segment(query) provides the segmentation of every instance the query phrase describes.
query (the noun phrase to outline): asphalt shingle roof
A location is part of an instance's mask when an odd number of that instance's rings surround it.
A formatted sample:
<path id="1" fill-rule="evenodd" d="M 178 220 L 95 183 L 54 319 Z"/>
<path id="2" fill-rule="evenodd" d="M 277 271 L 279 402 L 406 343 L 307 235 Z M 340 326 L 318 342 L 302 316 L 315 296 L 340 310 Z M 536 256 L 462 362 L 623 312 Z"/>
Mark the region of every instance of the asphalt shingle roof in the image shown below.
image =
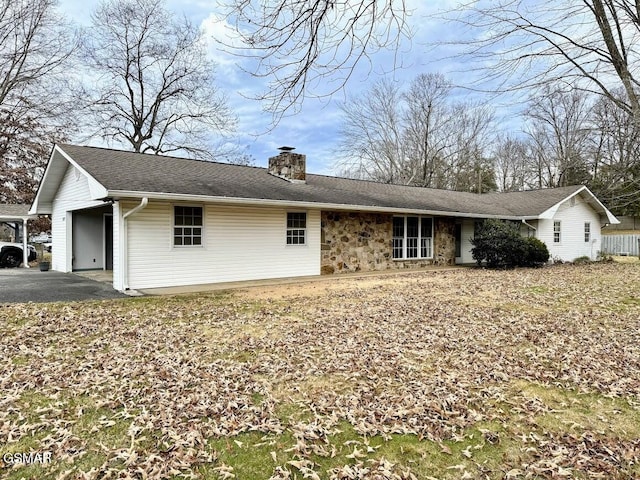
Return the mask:
<path id="1" fill-rule="evenodd" d="M 28 212 L 31 206 L 27 204 L 0 204 L 0 218 L 7 217 L 5 218 L 24 217 L 28 216 Z"/>
<path id="2" fill-rule="evenodd" d="M 265 168 L 242 166 L 172 157 L 150 155 L 93 147 L 60 144 L 60 148 L 109 191 L 119 191 L 252 199 L 276 200 L 352 206 L 423 210 L 428 211 L 511 217 L 535 216 L 542 213 L 581 188 L 577 186 L 523 192 L 479 194 L 390 184 L 311 174 L 307 174 L 305 184 L 292 183 L 269 174 Z"/>

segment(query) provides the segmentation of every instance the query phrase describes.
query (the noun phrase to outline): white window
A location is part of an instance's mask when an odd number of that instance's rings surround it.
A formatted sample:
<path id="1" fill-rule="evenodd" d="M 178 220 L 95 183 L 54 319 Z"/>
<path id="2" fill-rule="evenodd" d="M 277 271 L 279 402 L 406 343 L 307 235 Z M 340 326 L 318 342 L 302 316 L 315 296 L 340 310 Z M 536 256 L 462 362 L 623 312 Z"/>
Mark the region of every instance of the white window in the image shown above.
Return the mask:
<path id="1" fill-rule="evenodd" d="M 306 231 L 307 217 L 305 212 L 287 212 L 287 222 L 286 241 L 287 245 L 306 245 Z"/>
<path id="2" fill-rule="evenodd" d="M 406 259 L 429 258 L 433 258 L 433 247 L 432 243 L 433 237 L 433 219 L 429 217 L 407 216 L 397 216 L 393 218 L 393 234 L 392 247 L 394 259 Z"/>
<path id="3" fill-rule="evenodd" d="M 559 221 L 554 221 L 553 230 L 553 239 L 554 243 L 560 243 L 561 239 L 561 222 Z"/>
<path id="4" fill-rule="evenodd" d="M 202 246 L 203 222 L 203 208 L 198 206 L 174 206 L 174 223 L 173 238 L 174 246 Z"/>
<path id="5" fill-rule="evenodd" d="M 591 235 L 590 222 L 585 222 L 584 225 L 584 239 L 585 243 L 589 243 L 591 239 Z"/>

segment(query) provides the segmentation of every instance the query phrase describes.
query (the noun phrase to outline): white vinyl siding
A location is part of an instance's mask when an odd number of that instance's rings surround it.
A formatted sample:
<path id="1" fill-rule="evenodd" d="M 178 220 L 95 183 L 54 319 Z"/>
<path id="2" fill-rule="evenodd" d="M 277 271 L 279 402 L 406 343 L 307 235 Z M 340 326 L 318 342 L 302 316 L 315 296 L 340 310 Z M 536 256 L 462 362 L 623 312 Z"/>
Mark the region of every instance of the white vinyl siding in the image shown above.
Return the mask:
<path id="1" fill-rule="evenodd" d="M 287 210 L 278 208 L 238 207 L 209 204 L 203 205 L 203 246 L 199 248 L 173 248 L 173 208 L 171 204 L 150 201 L 146 208 L 128 218 L 128 251 L 129 287 L 135 289 L 261 279 L 303 276 L 320 274 L 320 212 L 316 211 L 307 211 L 306 245 L 286 245 L 285 236 L 287 221 Z M 135 207 L 135 202 L 123 204 L 123 213 Z"/>
<path id="2" fill-rule="evenodd" d="M 561 204 L 552 219 L 539 219 L 536 235 L 539 239 L 545 242 L 549 250 L 552 259 L 556 258 L 565 261 L 571 261 L 584 255 L 594 260 L 601 247 L 601 221 L 597 212 L 579 196 L 575 198 L 573 207 L 570 200 Z M 560 242 L 554 242 L 554 225 L 556 221 L 560 221 Z M 585 241 L 585 223 L 590 223 L 590 242 Z"/>
<path id="3" fill-rule="evenodd" d="M 59 187 L 52 205 L 51 221 L 52 225 L 52 269 L 57 271 L 68 272 L 72 270 L 72 247 L 71 243 L 72 237 L 72 211 L 101 205 L 105 202 L 91 200 L 89 185 L 87 178 L 81 172 L 71 165 L 69 165 Z"/>

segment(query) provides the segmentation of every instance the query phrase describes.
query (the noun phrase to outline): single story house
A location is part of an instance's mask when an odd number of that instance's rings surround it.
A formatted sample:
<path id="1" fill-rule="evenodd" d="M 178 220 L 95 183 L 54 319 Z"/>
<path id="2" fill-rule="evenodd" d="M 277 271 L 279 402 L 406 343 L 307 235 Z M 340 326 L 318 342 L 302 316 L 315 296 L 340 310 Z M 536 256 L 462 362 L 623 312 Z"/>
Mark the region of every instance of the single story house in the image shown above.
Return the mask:
<path id="1" fill-rule="evenodd" d="M 242 166 L 62 144 L 54 147 L 30 213 L 51 215 L 52 227 L 52 269 L 65 272 L 89 269 L 113 270 L 113 288 L 122 290 L 374 270 L 380 270 L 473 262 L 470 251 L 476 222 L 490 217 L 520 222 L 522 234 L 535 236 L 546 243 L 553 257 L 569 260 L 582 256 L 595 257 L 600 247 L 601 227 L 618 221 L 585 186 L 510 193 L 474 194 L 306 174 L 306 157 L 283 147 L 280 154 L 269 159 L 269 168 Z"/>

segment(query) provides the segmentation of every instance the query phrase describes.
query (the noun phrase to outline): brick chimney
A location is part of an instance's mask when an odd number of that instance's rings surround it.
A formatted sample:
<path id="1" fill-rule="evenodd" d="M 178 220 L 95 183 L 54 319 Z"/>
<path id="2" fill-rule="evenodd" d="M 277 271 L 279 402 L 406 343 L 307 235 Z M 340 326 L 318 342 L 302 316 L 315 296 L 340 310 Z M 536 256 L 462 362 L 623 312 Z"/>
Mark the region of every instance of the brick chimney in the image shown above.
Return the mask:
<path id="1" fill-rule="evenodd" d="M 294 153 L 292 151 L 296 148 L 284 146 L 277 149 L 281 152 L 276 156 L 269 158 L 268 167 L 268 173 L 294 183 L 306 183 L 306 155 Z"/>

